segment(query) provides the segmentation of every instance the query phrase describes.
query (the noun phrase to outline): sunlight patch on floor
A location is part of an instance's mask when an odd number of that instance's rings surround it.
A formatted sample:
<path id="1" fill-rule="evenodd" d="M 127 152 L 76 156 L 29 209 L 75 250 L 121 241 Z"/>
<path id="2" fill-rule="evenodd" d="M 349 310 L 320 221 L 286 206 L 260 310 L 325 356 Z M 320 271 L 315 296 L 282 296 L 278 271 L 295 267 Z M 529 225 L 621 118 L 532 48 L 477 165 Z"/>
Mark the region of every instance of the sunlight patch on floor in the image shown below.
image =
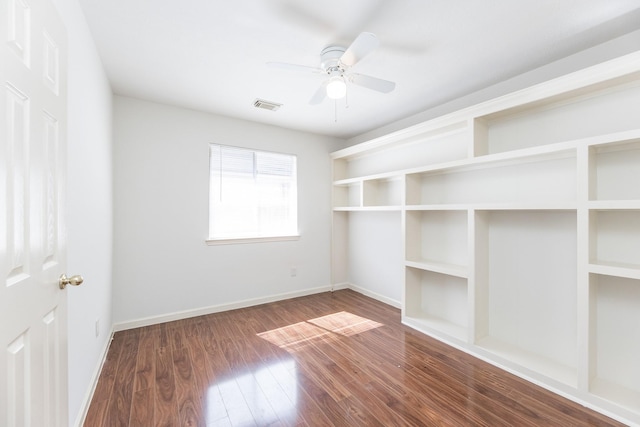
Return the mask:
<path id="1" fill-rule="evenodd" d="M 355 335 L 382 326 L 384 324 L 343 311 L 320 317 L 260 333 L 256 335 L 290 352 L 296 352 L 311 344 L 329 343 L 340 338 L 340 336 L 347 337 Z"/>
<path id="2" fill-rule="evenodd" d="M 343 311 L 314 319 L 309 320 L 308 322 L 339 335 L 350 336 L 365 332 L 369 330 L 384 326 L 381 323 Z"/>

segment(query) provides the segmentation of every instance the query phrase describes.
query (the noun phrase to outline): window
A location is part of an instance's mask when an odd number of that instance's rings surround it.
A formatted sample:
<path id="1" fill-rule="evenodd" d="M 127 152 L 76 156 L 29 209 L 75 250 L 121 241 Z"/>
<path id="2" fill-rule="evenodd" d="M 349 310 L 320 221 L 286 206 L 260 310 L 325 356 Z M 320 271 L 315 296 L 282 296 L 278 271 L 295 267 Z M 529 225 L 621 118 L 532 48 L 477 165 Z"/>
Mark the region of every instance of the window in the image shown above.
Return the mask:
<path id="1" fill-rule="evenodd" d="M 266 240 L 287 240 L 297 238 L 298 234 L 297 221 L 297 183 L 296 156 L 292 155 L 261 151 L 221 145 L 210 144 L 210 182 L 209 243 L 233 243 L 237 241 Z"/>

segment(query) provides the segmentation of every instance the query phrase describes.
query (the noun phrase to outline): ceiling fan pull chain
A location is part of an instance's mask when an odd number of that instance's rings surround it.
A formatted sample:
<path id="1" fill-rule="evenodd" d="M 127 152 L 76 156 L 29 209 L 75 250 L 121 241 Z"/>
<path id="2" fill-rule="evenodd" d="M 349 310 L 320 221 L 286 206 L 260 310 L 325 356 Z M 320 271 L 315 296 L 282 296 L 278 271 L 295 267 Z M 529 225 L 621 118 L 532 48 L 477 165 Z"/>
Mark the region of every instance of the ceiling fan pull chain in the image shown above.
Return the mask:
<path id="1" fill-rule="evenodd" d="M 337 104 L 338 100 L 336 98 L 334 101 L 334 122 L 337 123 Z"/>
<path id="2" fill-rule="evenodd" d="M 348 86 L 345 93 L 345 109 L 348 109 L 349 107 L 348 95 L 349 91 L 348 90 Z"/>

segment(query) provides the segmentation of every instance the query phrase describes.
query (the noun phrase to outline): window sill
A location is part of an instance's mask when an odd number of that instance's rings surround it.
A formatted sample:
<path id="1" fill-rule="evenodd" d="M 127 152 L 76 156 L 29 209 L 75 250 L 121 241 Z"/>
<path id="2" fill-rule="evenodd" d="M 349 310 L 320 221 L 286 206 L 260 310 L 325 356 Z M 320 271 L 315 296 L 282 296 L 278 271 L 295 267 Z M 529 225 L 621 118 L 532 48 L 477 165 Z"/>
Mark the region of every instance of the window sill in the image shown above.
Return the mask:
<path id="1" fill-rule="evenodd" d="M 273 242 L 292 241 L 296 241 L 300 239 L 300 235 L 290 235 L 288 236 L 281 236 L 261 237 L 239 238 L 211 239 L 205 240 L 206 244 L 210 246 L 222 245 L 254 243 Z"/>

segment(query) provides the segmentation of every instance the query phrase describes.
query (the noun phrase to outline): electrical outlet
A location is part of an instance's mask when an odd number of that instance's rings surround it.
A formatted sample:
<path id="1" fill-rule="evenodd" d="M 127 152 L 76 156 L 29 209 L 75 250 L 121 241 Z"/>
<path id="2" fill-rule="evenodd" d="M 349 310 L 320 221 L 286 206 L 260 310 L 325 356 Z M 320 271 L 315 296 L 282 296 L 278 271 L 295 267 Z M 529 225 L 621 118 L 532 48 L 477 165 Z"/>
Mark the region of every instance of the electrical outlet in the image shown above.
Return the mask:
<path id="1" fill-rule="evenodd" d="M 297 268 L 295 267 L 291 267 L 290 272 L 291 277 L 296 277 L 297 275 Z"/>
<path id="2" fill-rule="evenodd" d="M 100 323 L 99 319 L 96 319 L 95 324 L 95 336 L 96 338 L 99 337 L 100 331 Z"/>

